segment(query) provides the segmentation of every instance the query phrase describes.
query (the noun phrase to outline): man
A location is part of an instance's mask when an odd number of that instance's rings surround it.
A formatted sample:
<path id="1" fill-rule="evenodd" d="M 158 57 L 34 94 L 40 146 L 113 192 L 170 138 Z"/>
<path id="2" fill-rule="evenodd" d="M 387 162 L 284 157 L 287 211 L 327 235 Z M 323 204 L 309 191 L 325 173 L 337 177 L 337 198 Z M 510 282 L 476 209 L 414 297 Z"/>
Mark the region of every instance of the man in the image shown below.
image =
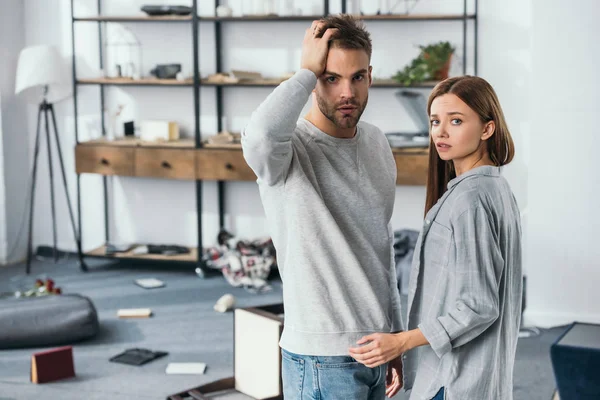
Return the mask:
<path id="1" fill-rule="evenodd" d="M 256 174 L 262 200 L 276 250 L 283 283 L 285 322 L 280 344 L 282 348 L 284 398 L 289 399 L 319 398 L 328 399 L 382 399 L 386 393 L 386 370 L 388 396 L 393 396 L 401 387 L 401 363 L 399 359 L 371 370 L 348 356 L 348 349 L 366 334 L 378 332 L 396 332 L 400 330 L 400 302 L 393 263 L 391 218 L 395 195 L 396 168 L 389 144 L 380 129 L 358 120 L 366 107 L 371 79 L 371 37 L 358 20 L 342 14 L 314 22 L 304 36 L 301 68 L 295 75 L 275 89 L 253 114 L 241 138 L 245 159 Z M 298 118 L 310 95 L 314 101 L 306 117 Z"/>

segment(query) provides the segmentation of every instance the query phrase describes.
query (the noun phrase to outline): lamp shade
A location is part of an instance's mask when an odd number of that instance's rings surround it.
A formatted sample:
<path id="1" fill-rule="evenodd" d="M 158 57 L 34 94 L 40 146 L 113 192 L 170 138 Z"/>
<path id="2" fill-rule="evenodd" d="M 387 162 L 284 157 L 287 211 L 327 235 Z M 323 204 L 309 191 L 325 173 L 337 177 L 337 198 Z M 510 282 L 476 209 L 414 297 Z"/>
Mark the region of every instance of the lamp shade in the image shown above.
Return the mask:
<path id="1" fill-rule="evenodd" d="M 17 69 L 15 93 L 21 95 L 31 102 L 39 103 L 43 100 L 45 87 L 48 90 L 45 96 L 46 100 L 50 103 L 54 103 L 64 99 L 69 96 L 71 92 L 66 67 L 59 53 L 55 47 L 46 45 L 28 47 L 22 50 L 20 54 Z"/>

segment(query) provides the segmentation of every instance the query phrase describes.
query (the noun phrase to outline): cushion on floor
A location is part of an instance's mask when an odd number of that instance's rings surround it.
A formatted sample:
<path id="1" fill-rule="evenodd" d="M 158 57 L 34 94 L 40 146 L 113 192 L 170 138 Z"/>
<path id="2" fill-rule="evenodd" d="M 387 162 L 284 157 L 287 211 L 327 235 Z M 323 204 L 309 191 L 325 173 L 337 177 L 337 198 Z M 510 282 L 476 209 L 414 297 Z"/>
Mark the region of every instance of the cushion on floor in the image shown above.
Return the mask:
<path id="1" fill-rule="evenodd" d="M 95 336 L 99 329 L 99 324 L 96 310 L 89 298 L 78 295 L 52 295 L 40 297 L 0 300 L 0 349 L 51 346 L 69 344 Z"/>

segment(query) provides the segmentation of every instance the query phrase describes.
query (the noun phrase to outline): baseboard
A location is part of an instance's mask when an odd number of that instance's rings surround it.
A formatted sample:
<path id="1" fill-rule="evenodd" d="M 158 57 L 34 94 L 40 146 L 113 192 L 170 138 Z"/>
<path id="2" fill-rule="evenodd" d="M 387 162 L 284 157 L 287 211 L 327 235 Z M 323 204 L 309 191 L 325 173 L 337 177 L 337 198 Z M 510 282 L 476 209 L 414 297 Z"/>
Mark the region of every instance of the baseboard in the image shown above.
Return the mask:
<path id="1" fill-rule="evenodd" d="M 576 321 L 578 322 L 600 324 L 600 313 L 595 314 L 573 313 L 568 313 L 546 312 L 531 310 L 525 310 L 524 315 L 524 326 L 529 327 L 533 326 L 541 328 L 549 328 L 571 324 Z"/>

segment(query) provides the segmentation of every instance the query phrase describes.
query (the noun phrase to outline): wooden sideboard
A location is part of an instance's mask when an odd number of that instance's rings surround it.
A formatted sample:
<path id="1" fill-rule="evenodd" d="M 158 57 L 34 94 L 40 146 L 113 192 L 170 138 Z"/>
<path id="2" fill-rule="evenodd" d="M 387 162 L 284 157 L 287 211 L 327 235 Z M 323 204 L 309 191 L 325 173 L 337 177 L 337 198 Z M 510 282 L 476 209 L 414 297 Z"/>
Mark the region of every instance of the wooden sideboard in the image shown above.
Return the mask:
<path id="1" fill-rule="evenodd" d="M 222 148 L 211 147 L 195 148 L 192 140 L 163 143 L 150 143 L 132 139 L 109 141 L 100 139 L 80 143 L 75 148 L 76 172 L 107 175 L 145 177 L 188 180 L 243 181 L 255 181 L 256 176 L 246 163 L 240 147 Z M 427 177 L 428 153 L 426 149 L 402 149 L 394 148 L 393 152 L 397 167 L 397 185 L 425 185 Z"/>

